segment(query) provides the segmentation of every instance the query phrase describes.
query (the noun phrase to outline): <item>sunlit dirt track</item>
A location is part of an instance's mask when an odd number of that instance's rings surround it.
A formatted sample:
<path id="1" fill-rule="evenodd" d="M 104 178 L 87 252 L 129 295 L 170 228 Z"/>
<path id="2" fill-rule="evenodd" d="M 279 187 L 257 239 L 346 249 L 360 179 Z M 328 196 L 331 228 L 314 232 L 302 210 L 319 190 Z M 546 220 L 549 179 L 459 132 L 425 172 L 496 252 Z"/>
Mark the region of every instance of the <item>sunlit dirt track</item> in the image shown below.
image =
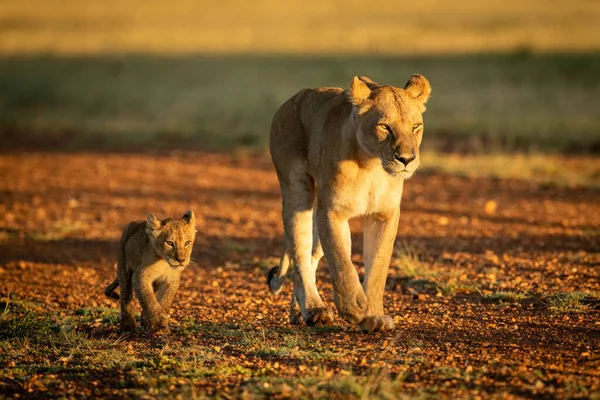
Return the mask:
<path id="1" fill-rule="evenodd" d="M 282 238 L 281 201 L 277 179 L 267 156 L 203 154 L 194 152 L 132 153 L 18 153 L 0 155 L 0 296 L 4 297 L 5 319 L 11 317 L 11 304 L 26 302 L 39 313 L 73 320 L 74 330 L 90 340 L 112 340 L 111 352 L 127 354 L 137 363 L 110 360 L 98 366 L 93 348 L 71 358 L 57 353 L 45 361 L 2 328 L 0 392 L 9 396 L 57 397 L 62 395 L 125 396 L 184 396 L 352 397 L 358 394 L 335 385 L 352 377 L 370 388 L 370 395 L 494 396 L 551 398 L 600 396 L 600 192 L 596 189 L 566 188 L 509 180 L 475 179 L 420 173 L 406 183 L 400 225 L 385 295 L 386 309 L 397 325 L 393 333 L 366 335 L 338 318 L 332 327 L 306 328 L 287 324 L 291 281 L 278 297 L 267 292 L 266 273 L 279 259 Z M 103 289 L 114 278 L 117 246 L 123 225 L 153 212 L 160 217 L 181 215 L 191 207 L 198 217 L 194 254 L 195 266 L 184 271 L 172 314 L 172 333 L 165 338 L 139 334 L 119 339 L 117 321 L 81 317 L 90 310 L 118 309 L 118 303 L 103 296 Z M 319 271 L 319 286 L 329 306 L 334 307 L 325 261 Z M 354 221 L 353 259 L 362 274 L 360 221 Z M 213 373 L 185 374 L 192 368 L 185 352 L 197 352 L 195 368 L 212 368 Z M 178 362 L 159 367 L 151 362 L 158 354 Z M 370 381 L 389 381 L 391 386 L 382 389 Z"/>

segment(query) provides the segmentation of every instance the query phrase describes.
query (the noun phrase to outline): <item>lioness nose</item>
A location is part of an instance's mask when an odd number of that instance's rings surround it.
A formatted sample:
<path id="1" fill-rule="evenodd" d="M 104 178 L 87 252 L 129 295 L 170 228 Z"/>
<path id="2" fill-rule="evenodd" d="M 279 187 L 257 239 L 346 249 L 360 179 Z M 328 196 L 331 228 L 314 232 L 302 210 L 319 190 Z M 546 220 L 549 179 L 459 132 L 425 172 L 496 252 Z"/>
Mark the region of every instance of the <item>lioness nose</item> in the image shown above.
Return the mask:
<path id="1" fill-rule="evenodd" d="M 406 166 L 416 158 L 416 157 L 413 153 L 409 155 L 405 154 L 403 155 L 396 153 L 395 154 L 395 159 L 400 162 L 405 166 Z"/>

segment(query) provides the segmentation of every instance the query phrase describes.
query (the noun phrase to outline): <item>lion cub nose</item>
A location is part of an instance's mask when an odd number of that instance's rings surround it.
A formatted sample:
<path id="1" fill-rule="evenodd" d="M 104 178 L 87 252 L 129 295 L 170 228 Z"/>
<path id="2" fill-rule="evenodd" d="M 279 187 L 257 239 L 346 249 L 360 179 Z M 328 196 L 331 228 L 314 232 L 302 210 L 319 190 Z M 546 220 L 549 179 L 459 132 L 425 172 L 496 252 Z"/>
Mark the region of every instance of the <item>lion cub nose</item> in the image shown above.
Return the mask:
<path id="1" fill-rule="evenodd" d="M 401 163 L 405 166 L 406 166 L 416 158 L 417 157 L 413 154 L 415 153 L 409 154 L 401 154 L 395 153 L 395 159 Z"/>

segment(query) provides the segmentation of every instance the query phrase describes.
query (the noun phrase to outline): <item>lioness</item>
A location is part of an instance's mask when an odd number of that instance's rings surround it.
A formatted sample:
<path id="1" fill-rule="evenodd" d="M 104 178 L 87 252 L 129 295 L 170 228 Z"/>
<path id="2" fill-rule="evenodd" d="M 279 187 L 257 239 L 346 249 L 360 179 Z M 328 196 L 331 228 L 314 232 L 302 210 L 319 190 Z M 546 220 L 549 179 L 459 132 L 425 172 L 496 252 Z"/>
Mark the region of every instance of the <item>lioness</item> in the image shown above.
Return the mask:
<path id="1" fill-rule="evenodd" d="M 163 331 L 168 332 L 169 310 L 179 286 L 181 272 L 189 263 L 196 232 L 195 227 L 196 218 L 192 210 L 188 210 L 181 219 L 172 219 L 158 220 L 153 213 L 148 214 L 146 221 L 133 221 L 126 225 L 120 240 L 120 251 L 117 267 L 117 278 L 105 290 L 105 294 L 109 297 L 120 299 L 120 331 L 125 332 L 135 331 L 136 325 L 132 300 L 134 291 L 142 307 L 141 323 L 144 328 L 152 332 Z M 121 289 L 120 296 L 113 292 L 119 285 Z"/>
<path id="2" fill-rule="evenodd" d="M 384 314 L 383 297 L 385 282 L 397 231 L 404 180 L 412 176 L 419 165 L 419 149 L 423 134 L 423 112 L 431 91 L 428 81 L 422 75 L 413 75 L 403 89 L 379 84 L 365 77 L 355 77 L 347 91 L 337 88 L 304 89 L 282 105 L 273 118 L 270 136 L 270 151 L 279 181 L 283 199 L 282 217 L 284 226 L 283 253 L 279 266 L 270 271 L 268 282 L 272 293 L 280 292 L 290 262 L 294 261 L 293 290 L 290 311 L 290 323 L 327 324 L 332 321 L 332 314 L 325 306 L 317 290 L 315 273 L 319 262 L 324 253 L 328 264 L 334 291 L 334 301 L 339 315 L 350 323 L 359 324 L 361 330 L 367 332 L 392 330 L 394 325 L 392 318 Z M 362 285 L 351 259 L 351 242 L 349 218 L 364 216 L 364 253 L 365 275 Z"/>

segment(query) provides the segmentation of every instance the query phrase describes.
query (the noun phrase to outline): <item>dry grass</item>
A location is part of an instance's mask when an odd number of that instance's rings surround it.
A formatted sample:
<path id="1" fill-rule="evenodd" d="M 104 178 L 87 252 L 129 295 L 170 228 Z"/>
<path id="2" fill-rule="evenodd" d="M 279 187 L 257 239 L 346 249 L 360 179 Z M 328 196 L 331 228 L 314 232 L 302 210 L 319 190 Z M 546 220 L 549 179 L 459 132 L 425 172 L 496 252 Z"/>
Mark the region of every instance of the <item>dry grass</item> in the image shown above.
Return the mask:
<path id="1" fill-rule="evenodd" d="M 484 156 L 476 155 L 447 154 L 429 151 L 422 154 L 422 165 L 424 171 L 437 171 L 455 175 L 471 177 L 487 177 L 521 179 L 545 184 L 549 183 L 564 186 L 585 186 L 600 187 L 600 163 L 597 157 L 588 156 L 568 157 L 558 157 L 554 155 L 546 155 L 538 153 L 532 154 L 521 154 L 499 153 L 488 154 Z"/>
<path id="2" fill-rule="evenodd" d="M 395 54 L 504 51 L 520 48 L 549 51 L 562 50 L 569 51 L 599 49 L 600 37 L 597 33 L 597 22 L 600 17 L 600 3 L 592 1 L 528 0 L 493 0 L 484 2 L 423 0 L 416 2 L 405 2 L 400 6 L 393 0 L 378 1 L 376 5 L 366 2 L 304 0 L 247 2 L 240 0 L 209 2 L 189 0 L 176 0 L 168 2 L 144 2 L 140 0 L 116 0 L 84 2 L 73 0 L 37 0 L 21 1 L 1 0 L 0 5 L 0 54 L 35 54 L 39 53 L 78 54 L 134 52 L 162 54 L 205 53 L 297 53 L 309 54 L 350 53 L 378 53 Z"/>

